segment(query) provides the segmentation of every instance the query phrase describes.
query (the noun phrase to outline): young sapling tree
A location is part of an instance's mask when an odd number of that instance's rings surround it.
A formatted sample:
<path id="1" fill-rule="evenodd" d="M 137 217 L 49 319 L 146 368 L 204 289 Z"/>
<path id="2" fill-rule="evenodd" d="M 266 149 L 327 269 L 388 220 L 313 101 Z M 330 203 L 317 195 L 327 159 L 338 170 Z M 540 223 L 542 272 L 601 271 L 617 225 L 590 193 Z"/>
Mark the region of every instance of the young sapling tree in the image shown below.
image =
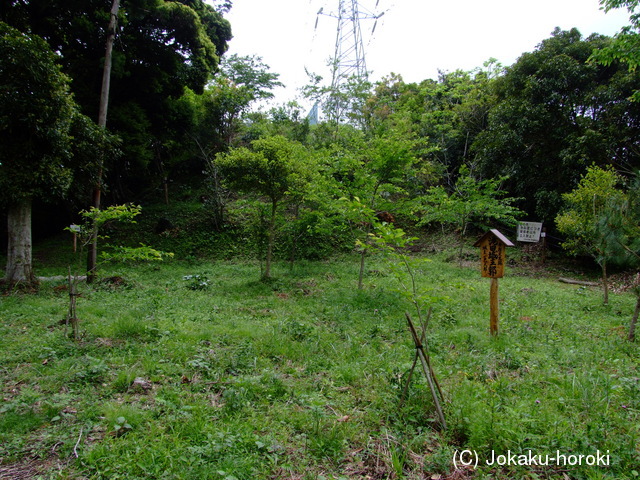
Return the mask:
<path id="1" fill-rule="evenodd" d="M 265 269 L 262 276 L 265 280 L 271 278 L 271 269 L 276 230 L 276 218 L 283 203 L 300 196 L 311 180 L 314 169 L 309 154 L 300 143 L 291 141 L 280 135 L 276 135 L 252 141 L 251 149 L 245 147 L 233 148 L 229 152 L 217 154 L 215 161 L 226 180 L 236 190 L 267 198 L 270 208 L 268 223 L 266 234 L 267 238 Z"/>
<path id="2" fill-rule="evenodd" d="M 606 202 L 605 214 L 601 215 L 598 221 L 598 230 L 603 233 L 605 243 L 609 246 L 608 253 L 609 260 L 623 266 L 635 268 L 637 272 L 630 290 L 636 295 L 636 305 L 629 325 L 628 340 L 635 341 L 637 321 L 640 314 L 640 272 L 638 268 L 640 264 L 640 176 L 636 174 L 624 195 L 615 195 L 608 198 Z"/>
<path id="3" fill-rule="evenodd" d="M 562 244 L 563 248 L 573 255 L 585 254 L 591 256 L 601 268 L 604 293 L 603 304 L 608 304 L 609 289 L 608 284 L 607 264 L 617 246 L 609 228 L 608 219 L 612 218 L 616 212 L 616 206 L 625 203 L 625 193 L 617 187 L 622 179 L 612 167 L 602 168 L 593 164 L 582 177 L 577 187 L 572 191 L 563 195 L 566 207 L 555 219 L 558 230 L 567 237 Z"/>
<path id="4" fill-rule="evenodd" d="M 409 257 L 405 250 L 417 239 L 413 237 L 407 237 L 403 230 L 387 223 L 375 222 L 374 227 L 374 232 L 370 234 L 371 242 L 358 241 L 359 246 L 364 249 L 382 252 L 389 261 L 389 265 L 400 285 L 399 291 L 404 294 L 414 307 L 423 332 L 418 336 L 409 313 L 404 312 L 417 349 L 417 353 L 411 373 L 419 357 L 422 361 L 425 374 L 441 429 L 446 429 L 446 422 L 441 403 L 444 399 L 443 394 L 432 367 L 428 349 L 428 341 L 426 337 L 426 332 L 431 314 L 431 307 L 425 315 L 425 307 L 440 299 L 432 293 L 432 289 L 419 289 L 416 279 L 416 263 L 424 263 L 427 259 L 416 260 Z"/>
<path id="5" fill-rule="evenodd" d="M 448 191 L 442 186 L 431 187 L 420 203 L 419 210 L 414 213 L 422 217 L 418 225 L 426 225 L 434 222 L 453 226 L 459 240 L 459 249 L 458 258 L 461 263 L 465 236 L 470 225 L 476 223 L 484 227 L 487 223 L 492 221 L 515 226 L 516 220 L 522 213 L 518 208 L 512 205 L 517 199 L 505 196 L 505 192 L 501 188 L 501 184 L 507 177 L 479 180 L 472 173 L 468 166 L 462 165 L 459 171 L 459 175 L 452 190 Z"/>
<path id="6" fill-rule="evenodd" d="M 135 217 L 141 213 L 141 207 L 133 205 L 117 205 L 102 209 L 92 208 L 80 212 L 83 222 L 79 225 L 73 225 L 65 229 L 75 235 L 80 244 L 80 258 L 84 249 L 92 244 L 96 238 L 109 239 L 106 235 L 97 236 L 100 229 L 109 223 L 116 222 L 122 222 L 135 223 Z M 131 262 L 159 260 L 172 257 L 173 253 L 159 251 L 143 244 L 138 247 L 115 246 L 111 251 L 105 251 L 101 253 L 103 261 Z M 73 336 L 76 341 L 79 337 L 78 320 L 76 313 L 77 285 L 80 275 L 72 275 L 71 266 L 68 267 L 68 282 L 70 301 L 69 312 L 67 318 L 67 328 L 71 323 Z M 99 264 L 95 264 L 94 275 Z"/>

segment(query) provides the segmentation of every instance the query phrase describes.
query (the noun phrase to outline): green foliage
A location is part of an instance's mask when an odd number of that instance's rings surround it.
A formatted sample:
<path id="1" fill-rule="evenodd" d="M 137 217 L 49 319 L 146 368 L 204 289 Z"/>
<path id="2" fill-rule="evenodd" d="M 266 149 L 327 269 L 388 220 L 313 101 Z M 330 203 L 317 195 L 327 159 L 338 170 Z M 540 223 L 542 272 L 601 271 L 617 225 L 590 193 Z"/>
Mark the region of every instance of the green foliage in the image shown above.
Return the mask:
<path id="1" fill-rule="evenodd" d="M 129 263 L 155 261 L 161 261 L 167 258 L 171 258 L 175 255 L 171 252 L 163 252 L 146 245 L 142 244 L 138 247 L 115 246 L 109 251 L 105 251 L 101 252 L 101 258 L 105 261 L 114 262 Z"/>
<path id="2" fill-rule="evenodd" d="M 269 278 L 271 274 L 270 270 L 275 239 L 278 209 L 284 200 L 300 202 L 304 199 L 312 179 L 316 172 L 316 168 L 302 144 L 288 140 L 282 136 L 274 136 L 252 141 L 252 149 L 244 147 L 237 148 L 216 156 L 215 166 L 220 169 L 226 180 L 232 187 L 242 192 L 267 197 L 270 209 L 263 231 L 266 235 L 266 266 L 262 276 Z"/>
<path id="3" fill-rule="evenodd" d="M 563 195 L 567 209 L 556 217 L 557 229 L 568 237 L 563 243 L 563 248 L 573 254 L 585 254 L 590 256 L 601 266 L 604 289 L 603 303 L 608 304 L 608 280 L 607 265 L 619 257 L 615 251 L 621 249 L 611 234 L 610 219 L 614 214 L 615 209 L 620 207 L 625 201 L 625 193 L 617 188 L 621 178 L 612 167 L 602 169 L 594 165 L 590 167 L 580 181 L 578 187 L 571 192 Z"/>
<path id="4" fill-rule="evenodd" d="M 208 290 L 210 286 L 208 276 L 204 274 L 196 274 L 192 275 L 186 275 L 182 278 L 186 282 L 186 288 L 190 290 Z"/>
<path id="5" fill-rule="evenodd" d="M 106 157 L 107 183 L 129 187 L 138 192 L 152 184 L 154 174 L 175 171 L 167 156 L 184 152 L 184 148 L 176 147 L 175 142 L 185 143 L 184 127 L 193 123 L 192 115 L 187 111 L 177 112 L 175 102 L 188 88 L 200 94 L 215 72 L 231 37 L 231 26 L 214 7 L 201 0 L 175 0 L 169 1 L 141 0 L 133 2 L 121 2 L 114 46 L 109 105 L 109 129 L 122 139 L 123 159 Z M 71 88 L 83 112 L 93 118 L 97 118 L 103 64 L 100 60 L 105 55 L 105 34 L 109 21 L 110 2 L 99 0 L 31 0 L 27 2 L 8 2 L 0 12 L 0 19 L 19 29 L 45 38 L 51 49 L 59 54 L 58 60 L 64 73 L 73 80 Z"/>
<path id="6" fill-rule="evenodd" d="M 242 129 L 242 121 L 251 106 L 257 102 L 274 97 L 271 90 L 282 85 L 278 80 L 278 74 L 270 72 L 268 66 L 262 62 L 261 57 L 249 56 L 241 57 L 235 54 L 228 57 L 223 57 L 220 71 L 201 95 L 191 97 L 193 104 L 196 108 L 196 123 L 192 132 L 201 155 L 206 162 L 210 162 L 216 153 L 225 151 L 236 142 L 236 138 Z"/>
<path id="7" fill-rule="evenodd" d="M 134 205 L 116 205 L 101 209 L 92 207 L 88 210 L 81 211 L 80 215 L 84 220 L 83 224 L 70 226 L 65 229 L 77 235 L 82 245 L 86 247 L 92 240 L 94 233 L 115 222 L 136 223 L 135 219 L 141 212 L 141 207 Z M 104 261 L 126 263 L 131 262 L 160 261 L 164 259 L 173 257 L 173 253 L 160 251 L 141 243 L 139 247 L 112 246 L 110 251 L 101 252 L 101 256 Z M 108 239 L 108 236 L 102 235 L 101 239 Z"/>
<path id="8" fill-rule="evenodd" d="M 566 205 L 565 211 L 556 217 L 556 224 L 559 231 L 568 237 L 563 243 L 563 248 L 573 254 L 583 254 L 590 255 L 600 263 L 606 260 L 615 244 L 608 241 L 608 233 L 601 220 L 606 223 L 613 213 L 616 207 L 621 205 L 625 195 L 618 187 L 622 179 L 612 167 L 603 168 L 593 165 L 587 169 L 587 173 L 583 175 L 578 186 L 573 191 L 562 195 Z"/>
<path id="9" fill-rule="evenodd" d="M 94 125 L 90 134 L 91 122 L 81 116 L 69 90 L 70 78 L 63 74 L 57 62 L 58 58 L 44 41 L 36 35 L 24 35 L 0 21 L 0 82 L 3 86 L 0 92 L 0 192 L 0 201 L 5 205 L 12 205 L 22 199 L 41 198 L 47 199 L 52 193 L 58 197 L 63 195 L 70 189 L 77 167 L 86 168 L 95 158 L 88 161 L 87 156 L 78 155 L 74 164 L 73 133 L 77 135 L 90 144 L 100 138 L 100 133 Z"/>
<path id="10" fill-rule="evenodd" d="M 8 252 L 6 278 L 9 282 L 34 283 L 31 258 L 31 206 L 34 199 L 46 201 L 58 200 L 67 194 L 75 181 L 80 185 L 90 177 L 100 156 L 112 153 L 108 147 L 113 139 L 80 113 L 69 90 L 70 78 L 63 74 L 57 62 L 58 58 L 43 39 L 33 34 L 26 35 L 0 21 L 0 124 L 0 204 L 8 209 Z"/>
<path id="11" fill-rule="evenodd" d="M 389 266 L 399 283 L 401 293 L 408 299 L 415 308 L 417 316 L 422 324 L 425 316 L 424 308 L 437 301 L 437 297 L 432 294 L 432 288 L 428 287 L 419 289 L 416 277 L 416 272 L 420 271 L 428 260 L 411 258 L 405 250 L 414 243 L 417 237 L 407 237 L 405 232 L 401 229 L 385 223 L 376 223 L 374 232 L 370 234 L 371 242 L 369 246 L 362 242 L 358 244 L 363 248 L 370 248 L 383 252 L 389 262 Z"/>
<path id="12" fill-rule="evenodd" d="M 611 44 L 607 46 L 594 51 L 591 57 L 591 60 L 606 66 L 610 66 L 615 62 L 619 62 L 627 65 L 630 72 L 635 72 L 640 64 L 640 36 L 638 32 L 640 25 L 640 17 L 637 11 L 638 7 L 638 0 L 600 0 L 600 3 L 606 12 L 613 9 L 620 8 L 626 8 L 630 15 L 630 25 L 622 29 L 614 38 Z M 632 98 L 636 102 L 640 100 L 640 90 L 636 90 L 633 94 Z"/>
<path id="13" fill-rule="evenodd" d="M 101 359 L 87 356 L 80 359 L 77 365 L 75 366 L 76 370 L 71 380 L 75 382 L 93 384 L 103 382 L 107 373 L 110 371 L 109 366 Z"/>
<path id="14" fill-rule="evenodd" d="M 420 219 L 418 225 L 425 225 L 436 223 L 453 226 L 460 239 L 464 238 L 470 224 L 486 230 L 492 223 L 514 226 L 517 218 L 524 213 L 512 205 L 517 199 L 505 196 L 506 192 L 501 187 L 507 177 L 492 178 L 480 180 L 473 175 L 467 166 L 462 166 L 455 184 L 449 194 L 443 186 L 431 187 L 420 201 L 420 209 L 415 212 Z"/>
<path id="15" fill-rule="evenodd" d="M 640 114 L 640 106 L 628 99 L 639 86 L 639 73 L 628 72 L 617 62 L 608 67 L 589 61 L 593 51 L 610 45 L 611 38 L 595 35 L 584 39 L 578 30 L 562 31 L 557 29 L 551 38 L 544 40 L 535 51 L 523 54 L 504 74 L 492 83 L 498 103 L 489 111 L 487 127 L 475 139 L 472 150 L 477 156 L 481 173 L 486 177 L 510 176 L 504 187 L 513 195 L 522 198 L 519 204 L 527 213 L 549 223 L 562 208 L 562 194 L 573 189 L 590 164 L 603 166 L 614 163 L 618 169 L 633 170 L 637 169 L 637 160 L 630 152 L 630 140 L 638 135 L 636 120 Z"/>
<path id="16" fill-rule="evenodd" d="M 293 194 L 298 190 L 303 189 L 308 181 L 311 166 L 307 161 L 304 150 L 302 146 L 281 136 L 275 136 L 253 141 L 251 149 L 243 147 L 233 149 L 229 152 L 217 155 L 215 163 L 222 171 L 228 183 L 241 192 L 250 193 L 265 196 L 272 202 L 279 203 L 285 196 Z"/>
<path id="17" fill-rule="evenodd" d="M 458 71 L 447 73 L 440 72 L 437 80 L 425 80 L 419 83 L 406 84 L 399 75 L 391 75 L 376 84 L 374 92 L 367 100 L 365 108 L 368 129 L 380 135 L 393 126 L 402 125 L 417 136 L 419 147 L 416 152 L 420 159 L 420 168 L 414 167 L 414 188 L 420 189 L 433 183 L 434 168 L 451 176 L 462 164 L 470 161 L 470 146 L 474 140 L 486 127 L 488 115 L 495 102 L 492 85 L 495 78 L 503 69 L 494 59 L 485 64 L 485 68 L 469 72 Z"/>
<path id="18" fill-rule="evenodd" d="M 603 232 L 606 237 L 605 243 L 612 246 L 610 254 L 614 263 L 623 265 L 636 266 L 640 263 L 640 176 L 637 172 L 629 181 L 627 190 L 622 195 L 619 191 L 614 195 L 609 196 L 605 199 L 606 205 L 604 209 L 608 215 L 601 215 L 599 219 L 596 219 L 598 223 L 597 230 Z"/>
<path id="19" fill-rule="evenodd" d="M 185 261 L 152 266 L 106 265 L 104 274 L 122 274 L 131 280 L 132 288 L 114 290 L 82 288 L 78 300 L 85 333 L 78 344 L 59 334 L 65 299 L 55 284 L 43 284 L 36 295 L 5 295 L 0 303 L 0 392 L 0 452 L 7 468 L 40 455 L 48 459 L 52 448 L 63 458 L 79 459 L 63 464 L 44 464 L 40 475 L 97 478 L 210 478 L 339 477 L 352 469 L 373 477 L 452 475 L 455 449 L 476 449 L 481 460 L 496 452 L 585 453 L 612 451 L 609 468 L 581 465 L 566 470 L 572 478 L 631 479 L 637 460 L 640 385 L 631 373 L 638 367 L 637 346 L 620 340 L 636 298 L 631 294 L 615 295 L 609 308 L 594 304 L 598 290 L 559 284 L 553 272 L 531 274 L 529 266 L 515 267 L 501 287 L 502 336 L 491 340 L 486 332 L 487 310 L 486 285 L 475 268 L 459 268 L 435 257 L 429 263 L 409 255 L 419 294 L 435 297 L 429 329 L 429 353 L 446 397 L 444 407 L 449 429 L 444 433 L 435 431 L 431 403 L 422 377 L 415 374 L 402 408 L 399 404 L 414 351 L 403 317 L 411 299 L 399 292 L 398 277 L 411 289 L 403 264 L 396 270 L 382 256 L 370 256 L 369 271 L 375 273 L 364 291 L 353 292 L 360 258 L 349 254 L 320 262 L 301 262 L 292 273 L 283 272 L 276 283 L 256 282 L 254 261 L 199 261 L 196 269 Z M 475 476 L 504 480 L 554 474 L 554 470 L 525 467 L 504 468 L 481 465 Z M 212 281 L 209 290 L 185 290 L 185 274 L 206 274 Z M 136 377 L 146 378 L 153 388 L 143 391 L 128 388 Z M 390 242 L 401 245 L 408 236 L 388 230 Z M 58 247 L 48 245 L 50 256 Z"/>
<path id="20" fill-rule="evenodd" d="M 113 222 L 128 222 L 135 223 L 134 218 L 138 216 L 141 212 L 141 207 L 136 205 L 116 205 L 101 209 L 92 207 L 88 210 L 81 211 L 80 215 L 84 220 L 83 224 L 79 225 L 79 231 L 76 232 L 83 238 L 90 236 L 95 228 L 98 231 L 107 224 Z"/>

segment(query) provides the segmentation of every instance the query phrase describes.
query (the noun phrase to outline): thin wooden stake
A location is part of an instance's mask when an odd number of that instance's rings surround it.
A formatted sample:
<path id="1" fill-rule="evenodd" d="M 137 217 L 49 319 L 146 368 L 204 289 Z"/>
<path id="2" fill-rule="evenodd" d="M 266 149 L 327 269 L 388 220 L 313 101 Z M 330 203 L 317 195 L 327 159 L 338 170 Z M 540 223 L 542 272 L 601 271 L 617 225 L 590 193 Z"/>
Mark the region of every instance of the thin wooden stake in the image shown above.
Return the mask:
<path id="1" fill-rule="evenodd" d="M 427 380 L 435 407 L 439 422 L 443 430 L 446 430 L 446 422 L 438 395 L 435 382 L 435 378 L 434 376 L 428 360 L 428 356 L 425 352 L 421 341 L 418 336 L 409 313 L 405 312 L 408 323 L 416 348 L 416 353 L 421 362 L 425 376 Z"/>
<path id="2" fill-rule="evenodd" d="M 426 318 L 422 326 L 422 331 L 420 339 L 422 345 L 426 344 L 426 333 L 429 321 L 431 317 L 432 313 L 432 307 L 430 307 L 427 314 Z M 444 396 L 438 381 L 431 364 L 430 360 L 430 356 L 427 355 L 426 358 L 431 374 L 431 376 L 434 381 L 438 391 L 441 400 L 444 401 Z"/>

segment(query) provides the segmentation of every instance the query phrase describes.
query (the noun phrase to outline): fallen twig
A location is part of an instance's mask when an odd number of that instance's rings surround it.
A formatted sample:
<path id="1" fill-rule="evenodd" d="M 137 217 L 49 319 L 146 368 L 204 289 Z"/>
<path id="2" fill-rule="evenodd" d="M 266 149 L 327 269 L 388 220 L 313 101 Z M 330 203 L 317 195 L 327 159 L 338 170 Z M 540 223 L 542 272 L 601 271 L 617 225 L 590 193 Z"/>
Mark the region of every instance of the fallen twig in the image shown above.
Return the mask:
<path id="1" fill-rule="evenodd" d="M 83 427 L 81 427 L 80 434 L 76 443 L 73 450 L 75 457 L 78 458 L 77 448 L 81 440 L 83 432 Z"/>
<path id="2" fill-rule="evenodd" d="M 601 285 L 599 283 L 595 282 L 576 280 L 560 277 L 558 280 L 563 283 L 580 285 L 587 286 L 597 286 Z"/>

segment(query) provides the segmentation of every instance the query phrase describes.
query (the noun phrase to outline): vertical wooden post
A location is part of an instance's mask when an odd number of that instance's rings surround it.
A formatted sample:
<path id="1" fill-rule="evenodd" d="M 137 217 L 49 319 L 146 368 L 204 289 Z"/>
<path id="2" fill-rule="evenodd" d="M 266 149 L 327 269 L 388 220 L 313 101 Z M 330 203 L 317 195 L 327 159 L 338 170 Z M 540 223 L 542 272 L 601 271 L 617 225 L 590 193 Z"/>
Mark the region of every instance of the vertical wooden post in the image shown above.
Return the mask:
<path id="1" fill-rule="evenodd" d="M 498 328 L 499 318 L 498 293 L 498 278 L 491 278 L 490 295 L 490 332 L 492 336 L 496 336 L 498 334 L 499 326 Z"/>
<path id="2" fill-rule="evenodd" d="M 505 264 L 506 263 L 505 248 L 514 246 L 515 245 L 497 230 L 492 229 L 480 238 L 473 246 L 480 248 L 481 264 L 481 273 L 482 277 L 491 278 L 490 295 L 490 334 L 495 337 L 498 333 L 499 314 L 498 301 L 498 279 L 503 277 Z"/>

